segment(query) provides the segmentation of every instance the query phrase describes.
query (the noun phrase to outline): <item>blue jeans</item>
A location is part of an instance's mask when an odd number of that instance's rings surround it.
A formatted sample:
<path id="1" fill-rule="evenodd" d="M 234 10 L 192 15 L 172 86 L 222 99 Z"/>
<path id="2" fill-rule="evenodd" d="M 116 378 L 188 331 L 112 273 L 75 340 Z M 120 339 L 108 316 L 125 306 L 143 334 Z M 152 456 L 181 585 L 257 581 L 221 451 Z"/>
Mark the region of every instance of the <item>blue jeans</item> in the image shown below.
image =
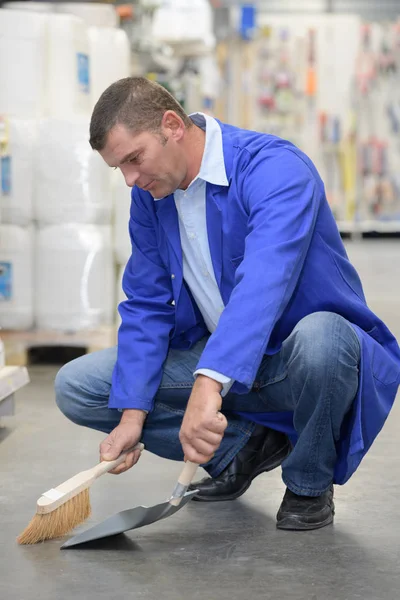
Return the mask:
<path id="1" fill-rule="evenodd" d="M 298 323 L 277 354 L 263 357 L 253 389 L 246 396 L 230 393 L 223 399 L 222 411 L 228 419 L 228 426 L 221 444 L 213 459 L 204 467 L 212 477 L 217 477 L 247 442 L 255 427 L 254 423 L 237 415 L 234 411 L 251 413 L 275 411 L 294 411 L 294 426 L 298 435 L 298 440 L 289 456 L 282 465 L 282 478 L 287 487 L 297 494 L 315 496 L 322 494 L 332 484 L 336 455 L 336 443 L 339 439 L 342 423 L 357 393 L 360 350 L 358 339 L 354 330 L 344 318 L 334 313 L 318 312 L 307 316 Z M 115 347 L 81 357 L 65 365 L 58 373 L 55 383 L 57 404 L 63 413 L 75 423 L 108 433 L 119 424 L 121 412 L 107 407 L 112 375 L 117 353 Z M 154 410 L 146 418 L 142 440 L 148 451 L 169 459 L 182 460 L 183 455 L 179 437 L 179 431 L 193 383 L 193 373 L 208 338 L 204 338 L 188 351 L 170 350 L 164 368 L 163 378 L 155 400 Z"/>

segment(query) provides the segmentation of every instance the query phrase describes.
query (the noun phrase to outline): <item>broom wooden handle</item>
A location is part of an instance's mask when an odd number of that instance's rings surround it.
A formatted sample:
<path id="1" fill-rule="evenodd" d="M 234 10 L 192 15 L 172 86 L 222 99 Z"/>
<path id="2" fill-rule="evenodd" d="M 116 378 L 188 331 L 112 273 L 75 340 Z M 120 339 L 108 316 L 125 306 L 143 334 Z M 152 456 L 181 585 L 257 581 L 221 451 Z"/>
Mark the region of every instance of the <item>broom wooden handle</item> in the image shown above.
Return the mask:
<path id="1" fill-rule="evenodd" d="M 140 450 L 141 453 L 144 448 L 144 444 L 139 443 L 130 449 L 121 453 L 117 459 L 110 461 L 103 461 L 101 462 L 90 470 L 93 477 L 95 478 L 99 477 L 104 474 L 115 468 L 125 461 L 125 459 L 128 454 L 136 450 Z"/>
<path id="2" fill-rule="evenodd" d="M 94 467 L 79 473 L 58 486 L 47 491 L 37 500 L 37 513 L 42 514 L 51 512 L 89 487 L 98 477 L 114 468 L 120 464 L 125 460 L 126 455 L 134 450 L 138 450 L 143 451 L 144 445 L 140 443 L 134 447 L 127 451 L 122 453 L 118 458 L 112 461 L 103 461 Z"/>

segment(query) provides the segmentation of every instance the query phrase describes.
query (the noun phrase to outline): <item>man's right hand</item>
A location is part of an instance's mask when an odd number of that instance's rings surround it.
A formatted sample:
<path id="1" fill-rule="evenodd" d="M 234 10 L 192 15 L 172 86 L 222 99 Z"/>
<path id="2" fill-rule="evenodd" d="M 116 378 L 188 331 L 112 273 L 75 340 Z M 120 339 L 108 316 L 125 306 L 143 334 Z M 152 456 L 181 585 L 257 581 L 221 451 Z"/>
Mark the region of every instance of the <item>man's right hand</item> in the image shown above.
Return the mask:
<path id="1" fill-rule="evenodd" d="M 146 417 L 146 413 L 140 410 L 132 410 L 124 410 L 119 426 L 114 429 L 100 445 L 100 461 L 107 461 L 115 460 L 122 452 L 134 446 L 140 441 L 143 427 Z M 140 457 L 140 450 L 128 453 L 124 462 L 114 469 L 109 472 L 113 474 L 119 474 L 129 469 L 137 463 Z"/>

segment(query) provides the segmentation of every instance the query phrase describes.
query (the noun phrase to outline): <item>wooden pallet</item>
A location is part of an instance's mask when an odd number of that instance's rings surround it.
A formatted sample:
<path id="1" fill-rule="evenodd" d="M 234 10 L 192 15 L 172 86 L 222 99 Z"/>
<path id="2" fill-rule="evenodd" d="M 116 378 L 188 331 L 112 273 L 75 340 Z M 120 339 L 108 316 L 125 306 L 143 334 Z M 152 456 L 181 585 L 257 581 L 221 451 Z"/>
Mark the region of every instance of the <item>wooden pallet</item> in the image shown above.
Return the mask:
<path id="1" fill-rule="evenodd" d="M 0 417 L 7 416 L 12 416 L 14 413 L 14 393 L 29 382 L 29 376 L 25 367 L 13 366 L 8 366 L 0 368 Z"/>
<path id="2" fill-rule="evenodd" d="M 11 331 L 1 330 L 0 335 L 5 347 L 6 364 L 10 365 L 25 366 L 29 364 L 29 351 L 34 348 L 58 347 L 73 348 L 82 348 L 86 354 L 102 349 L 111 347 L 116 344 L 116 328 L 112 326 L 109 327 L 102 327 L 95 330 L 85 330 L 74 332 L 62 332 L 46 330 Z"/>

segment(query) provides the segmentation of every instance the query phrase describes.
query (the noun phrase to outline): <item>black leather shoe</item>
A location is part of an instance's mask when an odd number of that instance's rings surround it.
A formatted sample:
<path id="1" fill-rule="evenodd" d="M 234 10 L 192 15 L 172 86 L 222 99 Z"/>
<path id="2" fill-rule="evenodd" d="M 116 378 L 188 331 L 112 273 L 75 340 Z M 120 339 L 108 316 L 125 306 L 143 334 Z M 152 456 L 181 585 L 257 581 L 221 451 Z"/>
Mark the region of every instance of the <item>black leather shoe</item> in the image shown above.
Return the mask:
<path id="1" fill-rule="evenodd" d="M 199 493 L 194 497 L 192 501 L 209 502 L 234 500 L 243 494 L 249 487 L 254 478 L 264 472 L 269 471 L 279 466 L 291 451 L 291 445 L 286 435 L 265 427 L 257 426 L 246 445 L 239 452 L 232 461 L 217 478 L 206 478 L 190 486 L 189 490 L 199 489 Z"/>
<path id="2" fill-rule="evenodd" d="M 318 497 L 300 496 L 287 489 L 277 515 L 277 528 L 288 530 L 310 530 L 323 527 L 332 523 L 335 510 L 333 499 L 333 485 L 325 493 Z"/>

